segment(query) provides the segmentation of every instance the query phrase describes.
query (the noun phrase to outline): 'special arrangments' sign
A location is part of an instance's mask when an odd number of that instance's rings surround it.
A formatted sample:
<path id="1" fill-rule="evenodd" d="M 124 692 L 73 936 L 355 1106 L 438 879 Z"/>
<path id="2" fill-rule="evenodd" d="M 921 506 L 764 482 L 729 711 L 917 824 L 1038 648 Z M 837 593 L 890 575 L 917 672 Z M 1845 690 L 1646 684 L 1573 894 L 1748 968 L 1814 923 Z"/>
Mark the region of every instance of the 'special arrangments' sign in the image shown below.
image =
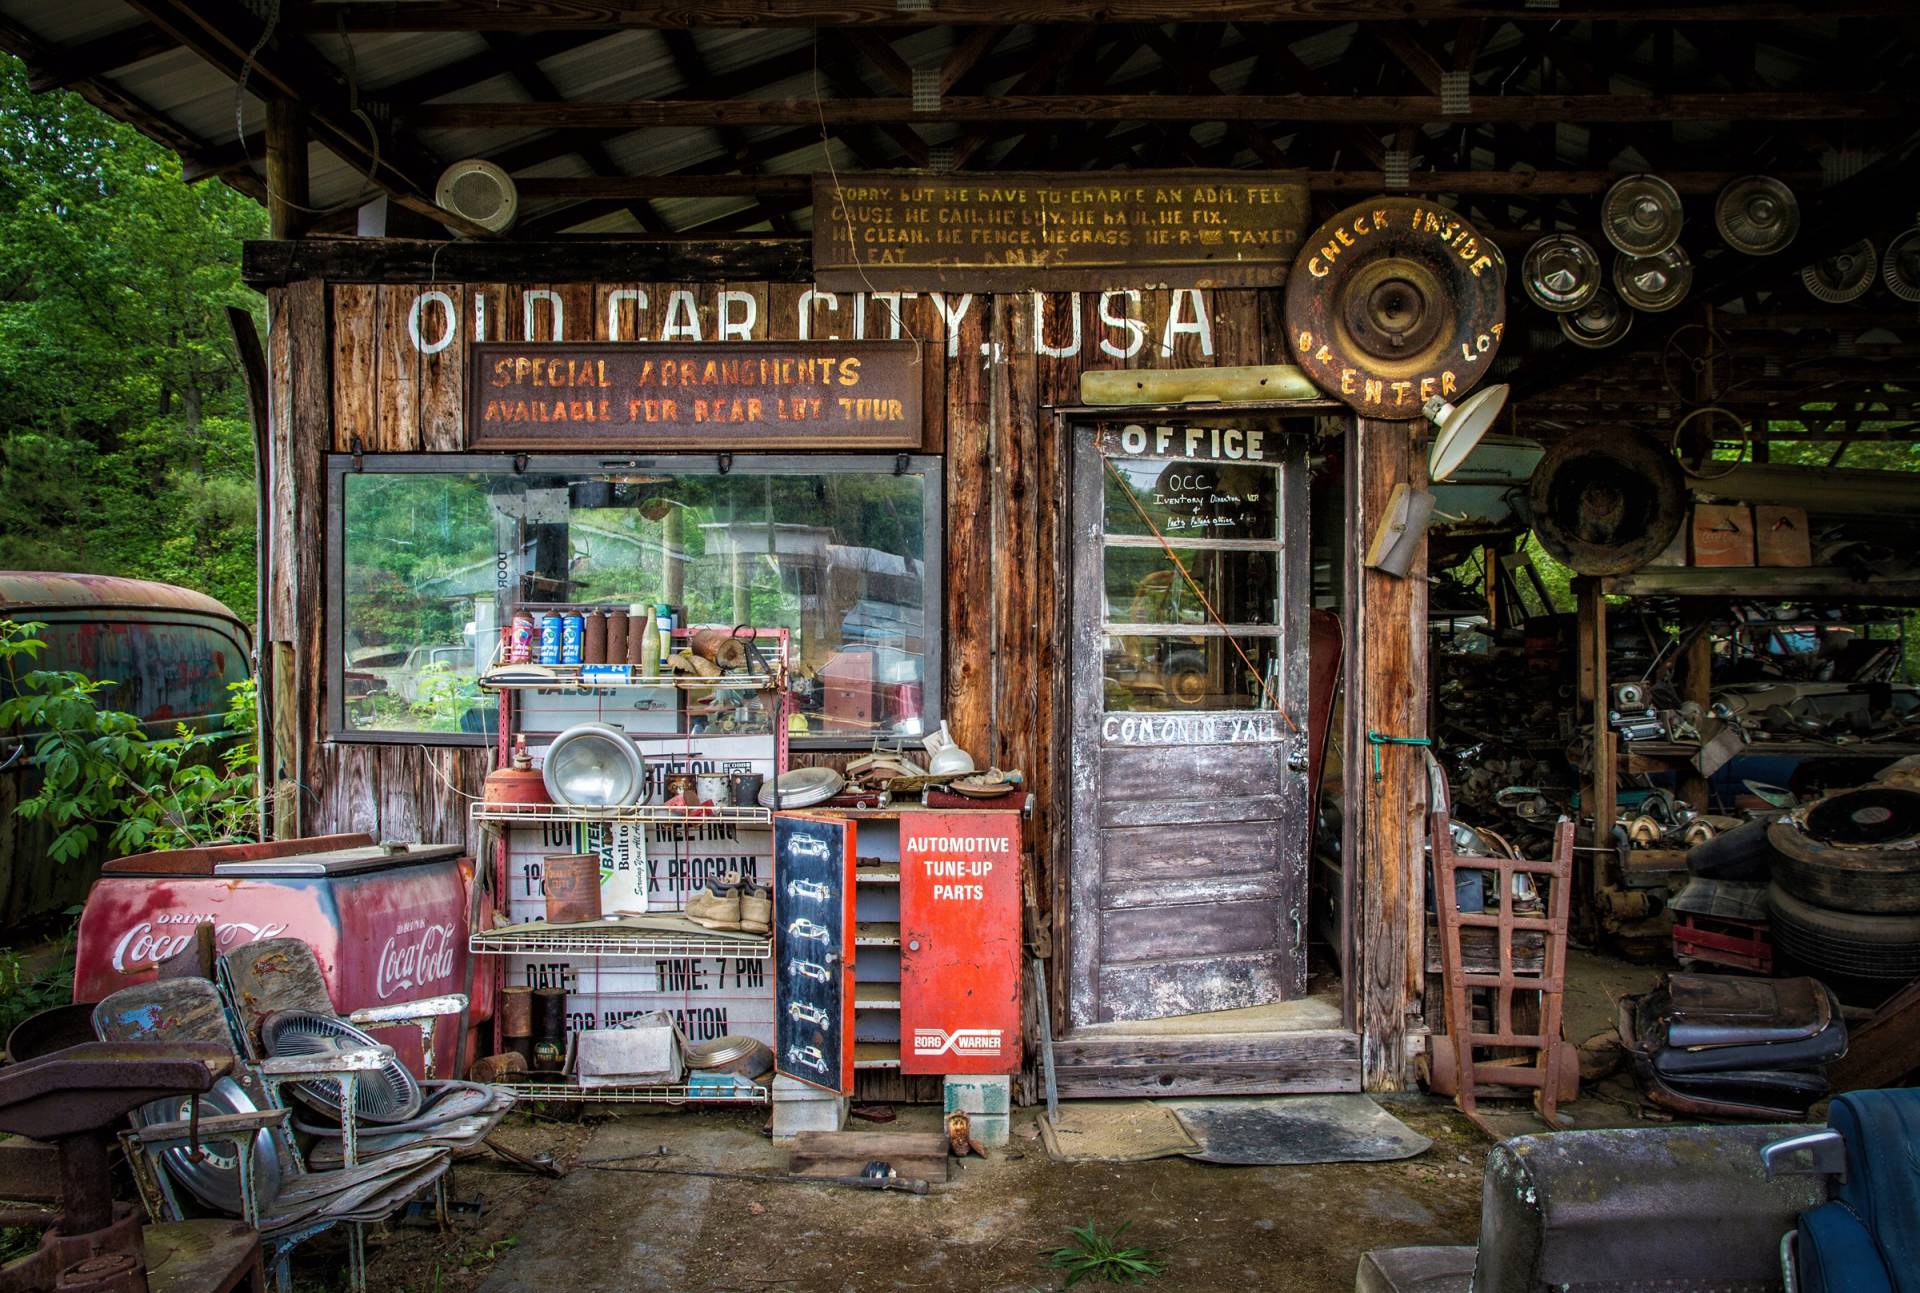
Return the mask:
<path id="1" fill-rule="evenodd" d="M 739 450 L 817 448 L 914 449 L 922 444 L 922 368 L 919 345 L 910 341 L 742 342 L 721 344 L 475 343 L 470 368 L 469 411 L 470 445 L 477 449 L 627 449 L 722 448 Z"/>
<path id="2" fill-rule="evenodd" d="M 1100 289 L 1146 269 L 1161 283 L 1200 287 L 1276 286 L 1284 282 L 1305 228 L 1309 202 L 1304 181 L 1283 175 L 1250 179 L 1245 172 L 1157 172 L 1150 183 L 1119 175 L 1002 173 L 989 176 L 866 174 L 814 177 L 814 271 L 819 285 L 837 290 L 960 288 L 969 290 Z"/>

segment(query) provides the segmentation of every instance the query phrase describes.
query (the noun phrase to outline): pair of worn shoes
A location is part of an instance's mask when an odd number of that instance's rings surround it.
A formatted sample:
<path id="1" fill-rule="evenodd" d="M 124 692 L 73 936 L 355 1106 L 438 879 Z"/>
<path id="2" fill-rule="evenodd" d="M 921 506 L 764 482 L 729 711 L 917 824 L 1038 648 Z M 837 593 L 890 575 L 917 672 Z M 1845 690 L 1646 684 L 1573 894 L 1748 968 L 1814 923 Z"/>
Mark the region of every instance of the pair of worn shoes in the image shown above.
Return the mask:
<path id="1" fill-rule="evenodd" d="M 771 888 L 756 887 L 737 873 L 718 878 L 712 878 L 688 897 L 685 910 L 689 919 L 706 928 L 720 930 L 735 930 L 763 935 L 770 933 L 772 914 Z"/>

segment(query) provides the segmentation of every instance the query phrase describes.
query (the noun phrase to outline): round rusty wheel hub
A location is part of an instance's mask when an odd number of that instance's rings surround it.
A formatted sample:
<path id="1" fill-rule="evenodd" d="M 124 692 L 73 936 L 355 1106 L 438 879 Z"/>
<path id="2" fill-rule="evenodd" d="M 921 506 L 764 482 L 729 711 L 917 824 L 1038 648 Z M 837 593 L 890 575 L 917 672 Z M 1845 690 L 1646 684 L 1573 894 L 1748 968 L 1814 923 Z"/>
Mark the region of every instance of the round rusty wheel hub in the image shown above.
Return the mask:
<path id="1" fill-rule="evenodd" d="M 1287 333 L 1296 361 L 1318 387 L 1367 416 L 1406 419 L 1418 417 L 1424 400 L 1436 396 L 1455 402 L 1486 376 L 1504 330 L 1504 261 L 1497 248 L 1451 211 L 1422 200 L 1394 196 L 1347 208 L 1310 237 L 1289 275 L 1286 303 Z"/>
<path id="2" fill-rule="evenodd" d="M 1612 430 L 1596 430 L 1569 436 L 1555 443 L 1537 464 L 1528 484 L 1529 514 L 1535 534 L 1548 552 L 1581 575 L 1619 574 L 1637 569 L 1662 551 L 1679 531 L 1688 492 L 1677 462 L 1662 446 L 1642 434 Z"/>

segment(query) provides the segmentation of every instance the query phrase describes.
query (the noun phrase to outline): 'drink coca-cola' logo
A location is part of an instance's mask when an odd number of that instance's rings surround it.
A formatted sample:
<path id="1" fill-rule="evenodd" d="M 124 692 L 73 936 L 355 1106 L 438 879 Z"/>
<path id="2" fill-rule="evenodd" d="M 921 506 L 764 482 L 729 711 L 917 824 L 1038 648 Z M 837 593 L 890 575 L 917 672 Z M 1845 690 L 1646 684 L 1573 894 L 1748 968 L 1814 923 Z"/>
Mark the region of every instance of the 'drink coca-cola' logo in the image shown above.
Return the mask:
<path id="1" fill-rule="evenodd" d="M 136 972 L 185 950 L 192 942 L 195 928 L 201 923 L 214 923 L 216 947 L 222 952 L 249 942 L 278 937 L 288 930 L 286 923 L 255 924 L 242 921 L 219 921 L 210 915 L 179 913 L 167 913 L 134 925 L 115 943 L 111 959 L 112 969 L 121 974 Z"/>
<path id="2" fill-rule="evenodd" d="M 402 925 L 385 942 L 378 960 L 375 987 L 377 995 L 384 1001 L 397 991 L 415 991 L 429 984 L 449 979 L 453 971 L 455 944 L 454 925 L 414 921 Z"/>

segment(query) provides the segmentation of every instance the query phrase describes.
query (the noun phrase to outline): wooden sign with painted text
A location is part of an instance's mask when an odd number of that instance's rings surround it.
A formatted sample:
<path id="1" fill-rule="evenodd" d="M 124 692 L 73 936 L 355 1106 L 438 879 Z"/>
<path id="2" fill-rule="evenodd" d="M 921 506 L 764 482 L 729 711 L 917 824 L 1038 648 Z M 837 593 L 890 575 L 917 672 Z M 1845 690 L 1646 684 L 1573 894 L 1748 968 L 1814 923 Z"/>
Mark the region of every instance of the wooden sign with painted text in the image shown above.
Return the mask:
<path id="1" fill-rule="evenodd" d="M 938 176 L 883 174 L 815 175 L 813 260 L 817 284 L 831 289 L 954 288 L 991 291 L 1101 288 L 1139 278 L 1144 270 L 1160 283 L 1207 287 L 1281 286 L 1306 229 L 1308 198 L 1305 181 L 1280 175 L 1251 179 L 1245 171 L 1157 173 L 1150 183 L 1118 173 L 1113 175 L 1012 173 Z"/>
<path id="2" fill-rule="evenodd" d="M 746 451 L 784 449 L 916 449 L 922 444 L 922 372 L 919 345 L 910 341 L 744 342 L 714 344 L 475 343 L 469 371 L 468 443 L 474 449 L 521 450 L 617 449 L 720 449 Z"/>

